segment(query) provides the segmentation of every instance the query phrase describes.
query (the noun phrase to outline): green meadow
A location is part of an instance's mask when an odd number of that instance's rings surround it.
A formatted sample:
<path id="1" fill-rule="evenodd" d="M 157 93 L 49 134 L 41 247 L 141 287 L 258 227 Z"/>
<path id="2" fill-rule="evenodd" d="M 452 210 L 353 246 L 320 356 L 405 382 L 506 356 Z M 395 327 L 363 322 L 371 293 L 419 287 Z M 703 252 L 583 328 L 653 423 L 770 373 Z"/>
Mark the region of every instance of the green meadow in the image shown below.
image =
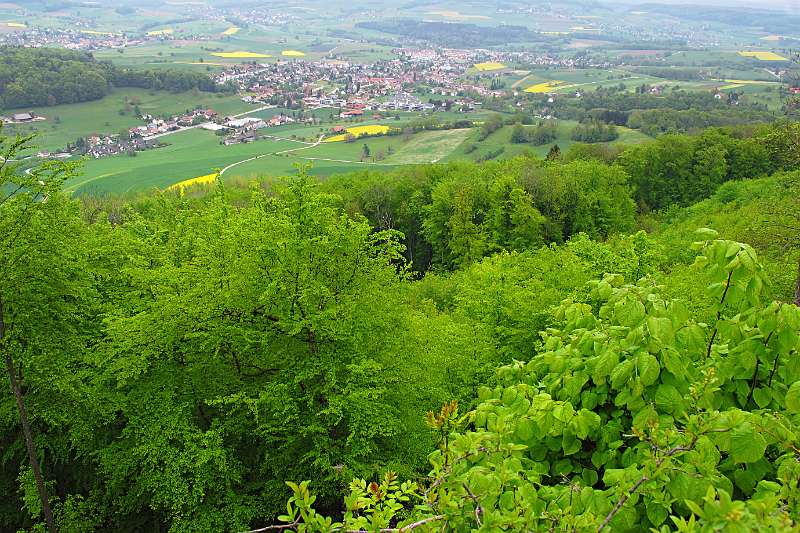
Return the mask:
<path id="1" fill-rule="evenodd" d="M 560 119 L 557 123 L 557 137 L 554 142 L 539 146 L 535 146 L 528 143 L 511 143 L 511 137 L 514 126 L 505 126 L 492 133 L 482 141 L 477 140 L 478 131 L 466 130 L 470 133 L 463 143 L 456 148 L 443 160 L 448 161 L 462 159 L 479 160 L 502 149 L 502 153 L 497 156 L 505 158 L 529 152 L 541 157 L 545 157 L 553 145 L 558 145 L 562 153 L 576 142 L 571 139 L 571 132 L 579 122 Z M 651 140 L 652 138 L 636 130 L 618 126 L 619 138 L 609 143 L 598 143 L 601 144 L 633 144 Z M 469 149 L 471 145 L 476 146 L 474 150 Z"/>
<path id="2" fill-rule="evenodd" d="M 94 133 L 103 134 L 116 134 L 123 130 L 143 124 L 142 120 L 135 116 L 133 103 L 126 106 L 126 102 L 136 102 L 141 112 L 156 116 L 177 114 L 200 106 L 212 108 L 222 115 L 241 113 L 254 107 L 241 101 L 240 97 L 194 91 L 179 93 L 124 88 L 115 90 L 110 94 L 99 100 L 87 102 L 29 109 L 38 115 L 46 117 L 48 120 L 24 125 L 5 125 L 6 133 L 39 134 L 36 143 L 41 149 L 53 151 L 63 148 L 77 139 Z"/>

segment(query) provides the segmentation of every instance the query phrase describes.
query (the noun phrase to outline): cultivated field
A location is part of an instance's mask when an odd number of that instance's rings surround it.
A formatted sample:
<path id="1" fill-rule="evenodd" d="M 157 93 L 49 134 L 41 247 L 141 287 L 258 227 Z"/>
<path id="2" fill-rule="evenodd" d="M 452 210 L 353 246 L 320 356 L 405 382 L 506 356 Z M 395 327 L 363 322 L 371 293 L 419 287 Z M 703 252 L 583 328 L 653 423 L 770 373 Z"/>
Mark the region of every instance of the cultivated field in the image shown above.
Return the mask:
<path id="1" fill-rule="evenodd" d="M 744 57 L 754 58 L 763 61 L 787 61 L 787 58 L 773 52 L 769 51 L 740 51 L 739 54 Z"/>
<path id="2" fill-rule="evenodd" d="M 269 58 L 273 56 L 261 53 L 244 51 L 235 51 L 233 52 L 221 52 L 211 53 L 212 56 L 224 58 L 229 59 L 242 59 L 265 58 Z"/>
<path id="3" fill-rule="evenodd" d="M 481 63 L 478 63 L 473 66 L 479 71 L 482 72 L 500 70 L 506 68 L 506 65 L 498 62 L 485 62 Z"/>
<path id="4" fill-rule="evenodd" d="M 342 142 L 346 140 L 348 134 L 358 138 L 364 136 L 382 135 L 388 133 L 390 129 L 388 126 L 382 125 L 365 125 L 363 126 L 358 126 L 347 128 L 345 133 L 326 138 L 323 142 L 327 143 Z"/>

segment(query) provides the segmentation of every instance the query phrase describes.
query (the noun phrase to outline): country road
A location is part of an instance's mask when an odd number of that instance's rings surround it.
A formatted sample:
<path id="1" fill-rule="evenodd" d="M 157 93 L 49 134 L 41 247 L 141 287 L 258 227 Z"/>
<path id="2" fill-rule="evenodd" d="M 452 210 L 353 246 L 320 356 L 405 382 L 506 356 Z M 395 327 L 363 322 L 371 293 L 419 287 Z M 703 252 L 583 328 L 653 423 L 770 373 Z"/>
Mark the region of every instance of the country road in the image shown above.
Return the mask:
<path id="1" fill-rule="evenodd" d="M 296 142 L 307 145 L 306 146 L 274 152 L 265 153 L 233 163 L 223 168 L 219 173 L 220 178 L 230 169 L 245 163 L 269 156 L 276 155 L 282 155 L 288 153 L 292 153 L 316 147 L 323 142 L 325 136 L 323 133 L 316 142 L 312 143 L 291 139 L 287 139 L 273 136 L 265 136 L 275 140 Z M 304 157 L 300 156 L 297 158 L 309 161 L 321 161 L 368 165 L 379 166 L 397 166 L 389 163 L 382 163 L 363 161 L 357 161 L 317 157 Z"/>
<path id="2" fill-rule="evenodd" d="M 289 139 L 285 139 L 273 136 L 265 136 L 274 140 L 293 141 L 306 145 L 301 147 L 280 151 L 267 153 L 242 160 L 231 164 L 225 167 L 219 172 L 219 177 L 223 176 L 225 172 L 239 165 L 265 157 L 273 155 L 282 155 L 282 154 L 304 150 L 318 146 L 323 140 L 325 136 L 323 133 L 315 143 L 310 143 Z"/>

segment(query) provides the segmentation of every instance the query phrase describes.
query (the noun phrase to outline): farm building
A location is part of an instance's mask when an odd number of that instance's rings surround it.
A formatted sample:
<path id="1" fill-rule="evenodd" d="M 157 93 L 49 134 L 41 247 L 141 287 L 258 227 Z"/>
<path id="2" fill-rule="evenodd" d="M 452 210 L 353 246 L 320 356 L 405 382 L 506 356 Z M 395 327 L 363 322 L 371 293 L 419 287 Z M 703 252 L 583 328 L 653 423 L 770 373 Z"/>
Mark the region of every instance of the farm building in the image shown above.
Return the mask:
<path id="1" fill-rule="evenodd" d="M 210 131 L 214 131 L 214 132 L 222 130 L 227 129 L 226 127 L 215 123 L 205 123 L 200 126 L 202 129 Z"/>
<path id="2" fill-rule="evenodd" d="M 27 122 L 32 121 L 35 117 L 36 116 L 32 113 L 18 113 L 12 115 L 12 119 L 16 122 Z"/>
<path id="3" fill-rule="evenodd" d="M 226 121 L 225 125 L 231 128 L 237 129 L 246 127 L 251 126 L 257 128 L 264 127 L 264 121 L 261 119 L 253 117 L 246 117 L 239 119 L 230 119 Z"/>

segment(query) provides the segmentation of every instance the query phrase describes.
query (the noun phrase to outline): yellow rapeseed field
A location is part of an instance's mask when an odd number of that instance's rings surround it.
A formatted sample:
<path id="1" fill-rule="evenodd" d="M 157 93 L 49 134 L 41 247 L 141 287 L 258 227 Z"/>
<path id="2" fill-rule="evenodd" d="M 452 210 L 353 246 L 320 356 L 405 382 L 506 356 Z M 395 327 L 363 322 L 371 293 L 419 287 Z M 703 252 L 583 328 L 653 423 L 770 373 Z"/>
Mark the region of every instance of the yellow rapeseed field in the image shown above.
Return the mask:
<path id="1" fill-rule="evenodd" d="M 218 173 L 214 173 L 203 176 L 201 176 L 185 180 L 172 185 L 167 188 L 168 191 L 175 190 L 180 190 L 181 192 L 186 188 L 191 186 L 205 184 L 209 184 L 215 182 L 218 177 Z"/>
<path id="2" fill-rule="evenodd" d="M 780 82 L 772 81 L 749 80 L 729 79 L 716 79 L 712 81 L 725 82 L 729 84 L 740 86 L 749 85 L 776 85 Z M 733 88 L 728 86 L 727 86 L 722 88 Z"/>
<path id="3" fill-rule="evenodd" d="M 787 58 L 773 52 L 769 51 L 739 51 L 738 54 L 744 57 L 750 57 L 755 58 L 762 61 L 787 61 Z"/>
<path id="4" fill-rule="evenodd" d="M 172 34 L 175 31 L 171 28 L 165 28 L 167 29 L 149 31 L 147 34 L 149 36 L 159 36 Z"/>
<path id="5" fill-rule="evenodd" d="M 481 72 L 497 70 L 501 69 L 506 68 L 506 65 L 498 62 L 485 62 L 479 63 L 474 65 L 475 68 Z"/>
<path id="6" fill-rule="evenodd" d="M 222 52 L 212 53 L 211 55 L 218 57 L 227 58 L 241 59 L 258 58 L 268 58 L 272 57 L 271 55 L 259 53 L 244 51 L 236 51 L 234 52 Z"/>
<path id="7" fill-rule="evenodd" d="M 357 138 L 366 135 L 379 135 L 386 134 L 390 128 L 384 125 L 366 125 L 364 126 L 358 126 L 346 129 L 346 134 L 337 135 L 327 138 L 323 142 L 327 143 L 332 142 L 340 142 L 345 140 L 347 134 L 349 134 Z"/>
<path id="8" fill-rule="evenodd" d="M 7 21 L 6 26 L 14 28 L 26 28 L 27 26 L 23 23 L 12 22 L 8 22 Z"/>
<path id="9" fill-rule="evenodd" d="M 81 33 L 92 35 L 109 36 L 118 35 L 112 32 L 108 32 L 92 30 L 81 30 Z"/>
<path id="10" fill-rule="evenodd" d="M 223 35 L 233 35 L 239 32 L 241 28 L 237 27 L 234 26 L 229 28 L 223 32 Z"/>
<path id="11" fill-rule="evenodd" d="M 537 94 L 541 94 L 551 92 L 556 89 L 565 88 L 564 81 L 553 80 L 552 81 L 540 83 L 527 88 L 525 92 Z"/>
<path id="12" fill-rule="evenodd" d="M 294 50 L 285 50 L 281 52 L 282 56 L 289 57 L 302 57 L 306 55 L 305 53 L 300 51 Z"/>

